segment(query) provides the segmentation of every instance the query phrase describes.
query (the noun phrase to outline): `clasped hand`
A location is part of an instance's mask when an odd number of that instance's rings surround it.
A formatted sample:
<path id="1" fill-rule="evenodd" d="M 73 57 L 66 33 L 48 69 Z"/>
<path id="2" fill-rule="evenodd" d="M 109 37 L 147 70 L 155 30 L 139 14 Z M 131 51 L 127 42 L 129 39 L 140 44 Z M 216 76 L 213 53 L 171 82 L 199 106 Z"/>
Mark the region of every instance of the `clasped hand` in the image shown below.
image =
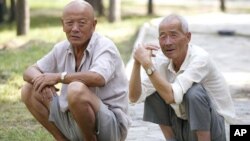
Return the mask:
<path id="1" fill-rule="evenodd" d="M 58 83 L 57 79 L 57 75 L 54 73 L 43 73 L 32 80 L 33 86 L 34 86 L 34 90 L 40 94 L 41 94 L 43 99 L 41 100 L 50 100 L 48 101 L 52 100 L 52 96 L 56 94 L 56 90 L 57 92 L 58 90 L 54 85 Z"/>

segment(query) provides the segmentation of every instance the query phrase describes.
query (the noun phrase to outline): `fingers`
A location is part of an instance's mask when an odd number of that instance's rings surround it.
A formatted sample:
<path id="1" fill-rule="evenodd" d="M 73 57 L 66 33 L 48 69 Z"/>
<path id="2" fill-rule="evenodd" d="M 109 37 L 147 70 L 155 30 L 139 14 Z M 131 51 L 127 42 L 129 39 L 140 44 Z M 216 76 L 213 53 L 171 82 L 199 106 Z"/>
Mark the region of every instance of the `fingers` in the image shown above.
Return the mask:
<path id="1" fill-rule="evenodd" d="M 46 87 L 42 89 L 41 92 L 43 99 L 43 101 L 51 101 L 52 100 L 54 95 L 56 95 L 56 93 L 53 87 Z"/>
<path id="2" fill-rule="evenodd" d="M 57 94 L 56 92 L 60 90 L 54 86 L 50 86 L 51 91 L 54 96 L 58 95 Z"/>
<path id="3" fill-rule="evenodd" d="M 42 74 L 32 80 L 34 87 L 36 91 L 41 92 L 41 91 L 45 86 L 49 86 L 54 85 L 57 83 L 56 78 L 54 74 L 45 73 L 43 74 Z"/>
<path id="4" fill-rule="evenodd" d="M 44 77 L 45 76 L 41 75 L 37 77 L 32 80 L 34 87 L 35 91 L 37 91 L 42 83 L 43 83 L 44 79 Z M 40 92 L 40 91 L 39 90 L 39 92 Z"/>
<path id="5" fill-rule="evenodd" d="M 37 91 L 40 92 L 41 92 L 43 88 L 44 89 L 46 87 L 46 83 L 43 82 L 38 86 Z"/>
<path id="6" fill-rule="evenodd" d="M 156 51 L 160 49 L 161 48 L 157 46 L 152 44 L 145 44 L 144 47 L 149 50 L 156 50 Z"/>

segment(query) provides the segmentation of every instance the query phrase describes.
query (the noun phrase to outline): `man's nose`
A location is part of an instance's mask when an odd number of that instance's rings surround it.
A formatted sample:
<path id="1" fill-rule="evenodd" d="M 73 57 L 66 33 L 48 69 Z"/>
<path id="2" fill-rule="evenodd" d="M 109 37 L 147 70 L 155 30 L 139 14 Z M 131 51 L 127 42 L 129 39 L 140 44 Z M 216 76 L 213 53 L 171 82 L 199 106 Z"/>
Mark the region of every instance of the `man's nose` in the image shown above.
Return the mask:
<path id="1" fill-rule="evenodd" d="M 76 22 L 74 22 L 72 29 L 74 31 L 79 31 L 79 24 Z"/>
<path id="2" fill-rule="evenodd" d="M 163 43 L 166 45 L 168 45 L 172 44 L 172 39 L 168 36 L 167 36 L 164 41 Z"/>

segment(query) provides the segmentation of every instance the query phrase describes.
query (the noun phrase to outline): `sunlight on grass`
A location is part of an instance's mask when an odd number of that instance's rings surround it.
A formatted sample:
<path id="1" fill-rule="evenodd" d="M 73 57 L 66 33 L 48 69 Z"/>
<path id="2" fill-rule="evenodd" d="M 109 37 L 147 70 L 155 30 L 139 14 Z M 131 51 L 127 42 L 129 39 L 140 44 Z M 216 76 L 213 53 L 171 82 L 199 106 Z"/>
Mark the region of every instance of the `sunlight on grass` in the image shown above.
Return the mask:
<path id="1" fill-rule="evenodd" d="M 53 27 L 39 28 L 35 28 L 33 29 L 31 35 L 33 36 L 29 36 L 30 39 L 37 40 L 45 41 L 51 43 L 56 43 L 58 41 L 65 39 L 66 37 L 63 31 L 62 32 L 62 27 L 60 26 L 55 26 L 57 27 Z"/>
<path id="2" fill-rule="evenodd" d="M 0 38 L 1 36 L 0 40 L 0 44 L 5 43 L 5 42 L 10 40 L 14 38 L 15 36 L 16 38 L 16 33 L 14 29 L 12 30 L 5 30 L 0 32 Z"/>
<path id="3" fill-rule="evenodd" d="M 42 9 L 44 8 L 49 9 L 53 8 L 54 9 L 60 9 L 70 1 L 68 0 L 52 0 L 54 1 L 48 0 L 29 0 L 29 4 L 32 9 Z"/>
<path id="4" fill-rule="evenodd" d="M 27 140 L 32 141 L 42 141 L 46 140 L 47 141 L 51 141 L 53 140 L 51 136 L 42 126 L 38 124 L 30 114 L 27 114 L 28 112 L 24 105 L 22 103 L 18 102 L 10 105 L 1 105 L 0 109 L 2 113 L 0 117 L 1 124 L 0 129 L 0 140 L 3 141 L 13 141 L 17 140 L 20 141 L 25 141 Z"/>

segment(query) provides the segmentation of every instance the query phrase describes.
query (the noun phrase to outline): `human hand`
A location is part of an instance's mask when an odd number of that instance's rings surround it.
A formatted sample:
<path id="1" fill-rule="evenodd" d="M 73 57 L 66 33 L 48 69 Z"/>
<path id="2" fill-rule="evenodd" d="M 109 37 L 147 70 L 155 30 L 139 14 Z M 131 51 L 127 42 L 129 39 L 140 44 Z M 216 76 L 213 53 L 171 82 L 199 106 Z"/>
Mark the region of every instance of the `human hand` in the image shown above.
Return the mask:
<path id="1" fill-rule="evenodd" d="M 40 93 L 42 96 L 42 101 L 50 101 L 54 98 L 52 97 L 55 96 L 57 91 L 59 90 L 54 86 L 47 86 L 43 88 Z"/>
<path id="2" fill-rule="evenodd" d="M 52 101 L 53 97 L 54 96 L 58 95 L 55 93 L 60 89 L 58 89 L 54 86 L 47 86 L 43 88 L 40 93 L 42 97 L 42 100 L 45 101 Z"/>
<path id="3" fill-rule="evenodd" d="M 34 84 L 35 91 L 41 92 L 42 89 L 47 86 L 52 86 L 58 83 L 58 82 L 60 78 L 60 74 L 54 73 L 45 73 L 43 74 L 42 74 L 32 80 L 33 86 Z"/>
<path id="4" fill-rule="evenodd" d="M 134 51 L 134 57 L 135 61 L 139 62 L 142 66 L 149 65 L 147 64 L 152 64 L 152 62 L 151 57 L 155 57 L 155 55 L 151 52 L 156 51 L 160 48 L 158 46 L 150 44 L 139 44 L 137 48 Z"/>

